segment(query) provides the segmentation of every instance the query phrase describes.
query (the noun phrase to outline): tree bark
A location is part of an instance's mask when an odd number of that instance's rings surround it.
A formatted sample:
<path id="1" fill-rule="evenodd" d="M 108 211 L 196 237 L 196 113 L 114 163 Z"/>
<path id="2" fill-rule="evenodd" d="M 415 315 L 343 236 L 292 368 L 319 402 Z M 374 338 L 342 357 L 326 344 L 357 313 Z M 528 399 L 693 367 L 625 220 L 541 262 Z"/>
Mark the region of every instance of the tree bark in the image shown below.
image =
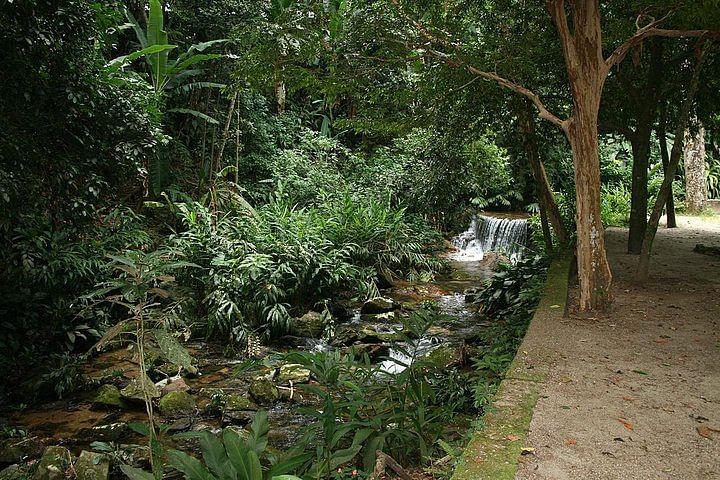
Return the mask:
<path id="1" fill-rule="evenodd" d="M 566 244 L 569 239 L 551 188 L 547 176 L 543 163 L 540 158 L 535 131 L 535 125 L 530 103 L 523 101 L 518 113 L 518 122 L 523 141 L 524 149 L 529 161 L 535 181 L 545 239 L 550 251 L 552 250 L 552 238 L 545 224 L 549 221 L 560 244 Z"/>
<path id="2" fill-rule="evenodd" d="M 686 198 L 686 208 L 689 213 L 697 214 L 704 210 L 707 196 L 707 191 L 705 177 L 705 149 L 704 130 L 701 125 L 699 130 L 693 134 L 688 129 L 685 133 L 685 144 L 683 153 L 685 170 Z"/>
<path id="3" fill-rule="evenodd" d="M 662 211 L 667 199 L 682 154 L 684 134 L 688 123 L 690 114 L 698 88 L 700 75 L 704 58 L 703 52 L 701 50 L 688 93 L 680 111 L 675 131 L 675 137 L 667 170 L 651 213 L 643 243 L 636 277 L 637 281 L 642 282 L 646 281 L 649 275 L 649 265 L 652 246 L 657 230 Z"/>
<path id="4" fill-rule="evenodd" d="M 669 165 L 669 153 L 667 147 L 667 134 L 666 130 L 667 124 L 667 116 L 665 107 L 663 106 L 661 110 L 660 121 L 658 124 L 657 133 L 663 167 L 664 176 L 667 174 Z M 671 181 L 666 202 L 666 228 L 676 228 L 677 226 L 675 212 L 674 199 Z"/>
<path id="5" fill-rule="evenodd" d="M 573 99 L 573 113 L 568 123 L 564 124 L 564 129 L 571 145 L 575 169 L 577 245 L 576 250 L 580 292 L 580 310 L 606 310 L 612 300 L 612 276 L 606 256 L 600 204 L 600 179 L 598 133 L 598 116 L 602 91 L 609 69 L 603 57 L 599 2 L 595 0 L 568 0 L 572 22 L 572 32 L 563 0 L 554 0 L 547 4 L 560 36 Z"/>
<path id="6" fill-rule="evenodd" d="M 229 105 L 220 145 L 211 165 L 209 177 L 211 183 L 215 181 L 213 177 L 214 172 L 219 171 L 219 166 L 222 159 L 229 135 L 233 115 L 238 97 L 237 91 L 233 96 Z"/>
<path id="7" fill-rule="evenodd" d="M 631 209 L 629 223 L 628 254 L 640 254 L 645 231 L 647 227 L 648 197 L 648 171 L 651 146 L 651 138 L 659 101 L 661 87 L 663 82 L 663 45 L 661 39 L 657 39 L 650 44 L 650 64 L 644 89 L 635 95 L 634 107 L 637 126 L 634 134 L 630 139 L 633 152 L 632 182 L 631 193 Z"/>

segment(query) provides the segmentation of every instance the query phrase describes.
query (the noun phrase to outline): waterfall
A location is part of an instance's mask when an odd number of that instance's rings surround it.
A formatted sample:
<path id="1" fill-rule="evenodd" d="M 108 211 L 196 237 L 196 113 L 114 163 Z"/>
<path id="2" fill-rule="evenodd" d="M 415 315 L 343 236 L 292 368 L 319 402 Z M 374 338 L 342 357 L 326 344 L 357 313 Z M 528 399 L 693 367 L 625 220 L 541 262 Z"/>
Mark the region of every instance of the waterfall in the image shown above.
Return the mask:
<path id="1" fill-rule="evenodd" d="M 451 259 L 462 261 L 478 261 L 483 259 L 485 253 L 491 251 L 498 251 L 507 255 L 513 262 L 521 257 L 523 249 L 527 245 L 528 229 L 527 219 L 519 219 L 499 218 L 475 214 L 468 229 L 453 239 L 453 244 L 459 250 L 450 255 Z"/>

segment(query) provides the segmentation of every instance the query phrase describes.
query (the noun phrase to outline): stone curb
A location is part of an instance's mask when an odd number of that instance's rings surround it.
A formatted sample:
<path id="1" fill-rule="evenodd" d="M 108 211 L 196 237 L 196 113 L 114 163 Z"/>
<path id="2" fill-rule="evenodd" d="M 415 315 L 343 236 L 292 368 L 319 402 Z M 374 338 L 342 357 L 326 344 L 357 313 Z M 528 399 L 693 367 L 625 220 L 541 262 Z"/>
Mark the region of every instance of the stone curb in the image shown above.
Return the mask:
<path id="1" fill-rule="evenodd" d="M 552 360 L 542 340 L 546 324 L 559 321 L 566 314 L 570 269 L 573 258 L 570 254 L 554 259 L 550 267 L 540 303 L 532 318 L 527 332 L 509 369 L 484 417 L 484 427 L 474 434 L 452 476 L 452 480 L 495 480 L 514 479 L 520 457 L 523 453 L 523 444 L 528 432 L 534 408 L 539 397 L 541 387 L 547 376 Z"/>

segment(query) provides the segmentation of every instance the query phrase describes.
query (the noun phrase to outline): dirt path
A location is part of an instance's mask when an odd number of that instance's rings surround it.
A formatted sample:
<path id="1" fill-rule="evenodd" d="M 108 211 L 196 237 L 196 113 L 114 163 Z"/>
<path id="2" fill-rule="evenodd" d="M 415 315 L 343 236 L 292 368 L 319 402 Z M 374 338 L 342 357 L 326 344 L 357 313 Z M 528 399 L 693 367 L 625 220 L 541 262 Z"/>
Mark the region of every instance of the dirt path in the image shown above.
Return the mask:
<path id="1" fill-rule="evenodd" d="M 615 279 L 616 301 L 610 314 L 590 319 L 576 317 L 572 315 L 542 334 L 542 343 L 553 352 L 554 363 L 534 412 L 527 443 L 536 452 L 523 456 L 516 479 L 720 479 L 720 258 L 692 253 L 695 243 L 720 246 L 720 219 L 679 217 L 679 229 L 661 229 L 656 240 L 650 280 L 645 286 L 636 286 L 632 280 L 638 258 L 625 254 L 626 229 L 610 229 L 607 233 L 607 246 Z"/>

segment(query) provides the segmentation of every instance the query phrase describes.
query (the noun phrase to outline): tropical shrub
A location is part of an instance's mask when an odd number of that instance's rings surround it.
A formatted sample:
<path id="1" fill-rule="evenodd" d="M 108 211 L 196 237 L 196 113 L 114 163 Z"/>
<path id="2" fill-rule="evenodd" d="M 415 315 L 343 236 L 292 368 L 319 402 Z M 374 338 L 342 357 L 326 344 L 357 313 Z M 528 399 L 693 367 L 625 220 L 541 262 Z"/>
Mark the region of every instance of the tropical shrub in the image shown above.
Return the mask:
<path id="1" fill-rule="evenodd" d="M 364 200 L 347 194 L 338 199 L 328 199 L 323 205 L 299 207 L 282 198 L 253 210 L 242 209 L 223 213 L 214 213 L 198 203 L 177 204 L 186 230 L 174 236 L 173 244 L 184 252 L 189 260 L 205 268 L 206 275 L 200 279 L 194 271 L 185 281 L 203 285 L 207 333 L 217 333 L 243 343 L 251 332 L 269 337 L 282 335 L 292 329 L 292 319 L 340 294 L 359 295 L 363 298 L 377 294 L 378 280 L 394 276 L 418 275 L 442 268 L 439 262 L 422 253 L 422 245 L 414 241 L 416 231 L 406 221 L 404 212 L 371 200 Z"/>
<path id="2" fill-rule="evenodd" d="M 631 201 L 630 196 L 630 191 L 623 184 L 616 186 L 603 186 L 601 189 L 601 212 L 602 222 L 604 226 L 627 226 L 629 222 Z"/>

